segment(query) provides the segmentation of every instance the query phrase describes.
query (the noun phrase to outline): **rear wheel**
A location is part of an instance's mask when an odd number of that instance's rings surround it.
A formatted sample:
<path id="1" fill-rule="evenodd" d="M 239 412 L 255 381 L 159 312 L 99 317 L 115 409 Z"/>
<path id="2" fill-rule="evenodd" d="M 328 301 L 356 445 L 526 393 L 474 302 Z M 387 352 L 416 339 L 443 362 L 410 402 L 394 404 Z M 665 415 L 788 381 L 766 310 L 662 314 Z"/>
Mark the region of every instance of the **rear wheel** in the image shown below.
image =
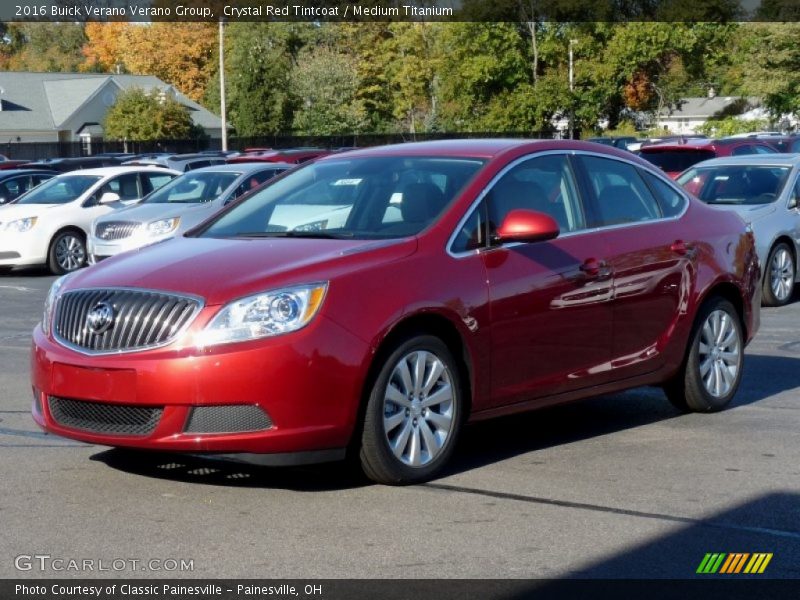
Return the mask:
<path id="1" fill-rule="evenodd" d="M 770 252 L 767 262 L 764 277 L 762 292 L 762 303 L 766 306 L 776 307 L 785 305 L 790 301 L 794 290 L 795 272 L 795 260 L 789 247 L 786 243 L 782 242 L 775 245 Z"/>
<path id="2" fill-rule="evenodd" d="M 735 395 L 741 379 L 744 345 L 743 332 L 739 316 L 735 308 L 729 301 L 722 298 L 715 298 L 708 301 L 700 310 L 693 332 L 687 357 L 681 371 L 664 388 L 667 396 L 674 405 L 683 410 L 699 412 L 713 412 L 723 409 Z"/>
<path id="3" fill-rule="evenodd" d="M 431 478 L 444 466 L 452 454 L 460 428 L 463 400 L 458 367 L 449 349 L 438 337 L 419 334 L 401 343 L 382 362 L 368 399 L 361 442 L 360 461 L 365 474 L 374 481 L 385 484 L 407 484 L 420 482 Z"/>
<path id="4" fill-rule="evenodd" d="M 53 274 L 59 275 L 71 272 L 85 266 L 87 258 L 86 248 L 84 238 L 79 232 L 73 230 L 69 230 L 58 233 L 51 242 L 48 257 L 48 267 Z"/>

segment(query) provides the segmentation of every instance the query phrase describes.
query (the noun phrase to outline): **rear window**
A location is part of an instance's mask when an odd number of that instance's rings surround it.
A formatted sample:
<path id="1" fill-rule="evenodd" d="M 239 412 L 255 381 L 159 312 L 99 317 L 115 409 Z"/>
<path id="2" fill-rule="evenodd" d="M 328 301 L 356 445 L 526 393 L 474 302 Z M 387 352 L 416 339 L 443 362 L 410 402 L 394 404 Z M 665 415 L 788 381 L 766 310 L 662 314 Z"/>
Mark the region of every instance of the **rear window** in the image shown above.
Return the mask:
<path id="1" fill-rule="evenodd" d="M 641 152 L 641 157 L 647 160 L 661 169 L 666 172 L 681 172 L 694 165 L 702 161 L 715 158 L 715 152 L 708 150 L 682 150 L 648 151 L 643 148 Z"/>
<path id="2" fill-rule="evenodd" d="M 148 204 L 169 203 L 197 203 L 210 202 L 219 196 L 235 181 L 239 174 L 235 172 L 204 172 L 194 173 L 190 172 L 178 177 L 157 190 L 147 197 L 144 202 Z"/>
<path id="3" fill-rule="evenodd" d="M 709 204 L 758 205 L 771 203 L 779 197 L 788 178 L 790 167 L 742 165 L 717 165 L 719 166 L 693 168 L 682 175 L 678 180 L 679 184 L 705 202 Z"/>

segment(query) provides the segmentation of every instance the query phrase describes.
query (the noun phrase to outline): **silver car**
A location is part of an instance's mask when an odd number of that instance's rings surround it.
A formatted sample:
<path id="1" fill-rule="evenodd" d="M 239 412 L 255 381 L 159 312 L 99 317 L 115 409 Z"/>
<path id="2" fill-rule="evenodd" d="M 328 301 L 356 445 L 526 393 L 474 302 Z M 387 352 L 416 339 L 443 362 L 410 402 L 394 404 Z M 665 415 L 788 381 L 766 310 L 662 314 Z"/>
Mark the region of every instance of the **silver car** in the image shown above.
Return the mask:
<path id="1" fill-rule="evenodd" d="M 194 170 L 179 176 L 162 188 L 144 198 L 141 203 L 119 210 L 107 218 L 99 218 L 93 223 L 88 241 L 89 263 L 93 264 L 112 256 L 176 236 L 201 223 L 223 206 L 266 181 L 295 166 L 285 163 L 260 163 L 226 164 Z"/>
<path id="2" fill-rule="evenodd" d="M 800 248 L 800 154 L 770 154 L 720 158 L 701 162 L 682 173 L 677 180 L 683 187 L 708 204 L 736 212 L 752 226 L 756 240 L 758 256 L 764 272 L 762 302 L 765 306 L 780 306 L 790 302 L 798 276 L 798 252 Z"/>

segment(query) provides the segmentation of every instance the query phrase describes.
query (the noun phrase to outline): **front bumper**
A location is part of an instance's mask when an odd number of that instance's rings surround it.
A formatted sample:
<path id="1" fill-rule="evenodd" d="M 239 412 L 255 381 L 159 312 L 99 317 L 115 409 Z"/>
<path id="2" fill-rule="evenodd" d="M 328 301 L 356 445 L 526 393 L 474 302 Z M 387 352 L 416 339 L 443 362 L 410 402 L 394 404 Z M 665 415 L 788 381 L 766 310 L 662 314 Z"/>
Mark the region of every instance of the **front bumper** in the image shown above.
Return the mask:
<path id="1" fill-rule="evenodd" d="M 43 264 L 47 262 L 47 256 L 49 240 L 36 235 L 35 225 L 32 230 L 22 233 L 3 232 L 0 236 L 0 266 L 18 266 Z"/>
<path id="2" fill-rule="evenodd" d="M 32 386 L 34 391 L 33 418 L 44 430 L 61 436 L 94 444 L 180 452 L 247 453 L 259 454 L 300 453 L 310 458 L 331 454 L 323 452 L 347 447 L 355 426 L 368 353 L 368 346 L 334 323 L 320 316 L 307 328 L 294 333 L 258 341 L 224 345 L 204 350 L 178 343 L 153 351 L 90 357 L 63 347 L 44 335 L 39 326 L 34 332 L 31 359 Z M 99 427 L 76 426 L 52 408 L 53 399 L 69 399 L 93 408 L 124 407 L 162 409 L 152 430 L 144 434 L 110 433 Z M 198 433 L 189 425 L 194 407 L 258 406 L 268 417 L 270 427 L 257 431 L 226 431 Z M 209 315 L 201 313 L 195 324 L 207 321 Z"/>
<path id="3" fill-rule="evenodd" d="M 143 239 L 138 236 L 133 236 L 119 240 L 111 241 L 106 241 L 90 236 L 87 242 L 87 246 L 88 260 L 90 264 L 95 264 L 106 258 L 108 258 L 127 251 L 134 250 L 154 242 L 152 239 Z"/>

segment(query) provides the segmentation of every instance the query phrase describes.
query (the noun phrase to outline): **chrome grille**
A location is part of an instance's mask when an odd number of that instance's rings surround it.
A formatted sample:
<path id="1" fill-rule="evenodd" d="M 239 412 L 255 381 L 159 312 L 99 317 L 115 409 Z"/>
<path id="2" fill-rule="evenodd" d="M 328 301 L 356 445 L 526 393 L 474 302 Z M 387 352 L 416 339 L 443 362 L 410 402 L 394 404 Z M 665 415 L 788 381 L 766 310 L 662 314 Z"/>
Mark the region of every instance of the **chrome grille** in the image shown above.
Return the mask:
<path id="1" fill-rule="evenodd" d="M 92 354 L 139 350 L 166 345 L 175 339 L 190 322 L 201 307 L 200 299 L 154 291 L 130 289 L 87 289 L 66 292 L 58 299 L 54 321 L 54 336 L 65 345 Z M 99 334 L 90 328 L 90 313 L 101 306 L 112 307 L 111 325 Z"/>
<path id="2" fill-rule="evenodd" d="M 159 421 L 163 411 L 163 407 L 146 407 L 77 400 L 50 396 L 48 402 L 50 413 L 54 421 L 62 426 L 94 433 L 122 435 L 149 435 L 155 428 Z"/>
<path id="3" fill-rule="evenodd" d="M 130 237 L 134 234 L 141 224 L 136 222 L 116 221 L 109 221 L 101 223 L 96 226 L 95 233 L 96 237 L 108 241 L 123 239 Z"/>

